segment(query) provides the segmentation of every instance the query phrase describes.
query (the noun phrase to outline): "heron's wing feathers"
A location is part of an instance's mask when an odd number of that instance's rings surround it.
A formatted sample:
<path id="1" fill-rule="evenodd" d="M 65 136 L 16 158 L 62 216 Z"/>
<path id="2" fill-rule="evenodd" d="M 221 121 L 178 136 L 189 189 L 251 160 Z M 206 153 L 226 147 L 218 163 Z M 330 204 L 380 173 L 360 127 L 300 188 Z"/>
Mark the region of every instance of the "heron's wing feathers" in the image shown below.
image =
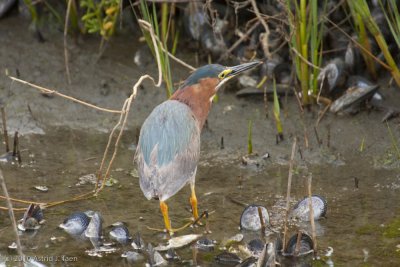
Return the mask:
<path id="1" fill-rule="evenodd" d="M 194 178 L 198 161 L 200 148 L 200 130 L 192 112 L 188 106 L 180 102 L 173 100 L 169 100 L 156 107 L 146 120 L 142 126 L 136 155 L 139 169 L 140 183 L 141 188 L 147 198 L 157 197 L 161 200 L 166 200 L 177 192 L 189 181 Z"/>

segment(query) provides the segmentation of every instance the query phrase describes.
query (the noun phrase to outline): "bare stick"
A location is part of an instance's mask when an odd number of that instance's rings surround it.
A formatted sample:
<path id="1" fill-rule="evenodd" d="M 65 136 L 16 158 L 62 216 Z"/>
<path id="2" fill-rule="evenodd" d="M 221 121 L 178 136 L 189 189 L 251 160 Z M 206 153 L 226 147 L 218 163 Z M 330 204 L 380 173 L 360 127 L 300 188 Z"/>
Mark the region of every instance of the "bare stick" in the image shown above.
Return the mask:
<path id="1" fill-rule="evenodd" d="M 287 227 L 289 214 L 290 202 L 290 198 L 291 186 L 293 171 L 293 165 L 295 152 L 296 150 L 297 138 L 294 138 L 294 141 L 292 147 L 291 156 L 289 165 L 288 184 L 287 188 L 286 207 L 286 211 L 284 225 L 283 247 L 283 251 L 286 251 L 287 235 L 288 225 Z"/>
<path id="2" fill-rule="evenodd" d="M 264 241 L 265 238 L 265 227 L 266 229 L 265 225 L 264 218 L 263 220 L 262 208 L 259 206 L 257 210 L 258 210 L 259 220 L 260 218 L 261 230 L 261 236 Z"/>
<path id="3" fill-rule="evenodd" d="M 69 67 L 68 50 L 67 43 L 68 29 L 70 13 L 71 8 L 72 4 L 72 0 L 68 0 L 68 2 L 66 14 L 64 29 L 64 55 L 65 65 L 67 77 L 68 84 L 71 84 L 70 72 Z"/>
<path id="4" fill-rule="evenodd" d="M 108 178 L 111 168 L 113 162 L 116 156 L 118 149 L 118 145 L 124 129 L 126 124 L 132 101 L 136 98 L 137 93 L 137 89 L 142 82 L 146 79 L 150 79 L 155 83 L 154 79 L 149 75 L 142 75 L 139 79 L 135 84 L 132 89 L 132 93 L 128 99 L 124 102 L 123 107 L 121 111 L 121 115 L 117 123 L 110 134 L 108 142 L 105 150 L 103 156 L 101 164 L 99 168 L 98 173 L 97 180 L 95 186 L 95 192 L 96 194 L 103 189 Z M 158 69 L 158 79 L 157 84 L 155 84 L 156 87 L 160 87 L 162 82 L 162 73 L 160 57 L 159 52 L 157 48 L 157 42 L 155 34 L 151 24 L 143 20 L 138 20 L 140 25 L 149 32 L 152 40 L 156 57 Z M 102 176 L 103 167 L 115 132 L 120 125 L 121 127 L 114 146 L 114 151 L 110 160 L 104 176 Z M 98 188 L 98 183 L 102 178 L 102 183 L 100 188 Z"/>
<path id="5" fill-rule="evenodd" d="M 3 106 L 1 106 L 2 119 L 3 127 L 3 132 L 6 149 L 7 154 L 10 151 L 9 146 L 8 134 L 6 122 L 6 117 L 5 110 Z"/>
<path id="6" fill-rule="evenodd" d="M 23 84 L 28 85 L 34 88 L 39 90 L 44 93 L 57 95 L 72 101 L 98 110 L 107 112 L 112 113 L 117 113 L 119 114 L 123 112 L 119 110 L 113 110 L 99 107 L 81 100 L 75 98 L 58 92 L 55 90 L 51 90 L 28 82 L 17 78 L 12 76 L 8 76 L 11 80 L 16 81 Z"/>
<path id="7" fill-rule="evenodd" d="M 267 58 L 270 58 L 271 56 L 268 43 L 270 31 L 268 26 L 264 19 L 262 18 L 257 6 L 256 1 L 254 0 L 250 0 L 254 11 L 257 17 L 263 26 L 265 30 L 265 32 L 260 39 L 263 48 L 264 53 Z"/>
<path id="8" fill-rule="evenodd" d="M 19 254 L 20 259 L 22 259 L 22 262 L 19 262 L 19 265 L 21 266 L 25 265 L 23 264 L 25 261 L 25 257 L 22 251 L 22 248 L 20 240 L 18 233 L 17 226 L 14 214 L 12 205 L 8 192 L 5 182 L 5 180 L 2 172 L 0 168 L 0 182 L 4 193 L 6 197 L 7 203 L 10 219 L 12 222 L 13 229 L 15 234 L 17 246 L 18 256 Z"/>
<path id="9" fill-rule="evenodd" d="M 312 233 L 313 245 L 314 251 L 314 255 L 316 258 L 317 254 L 317 246 L 316 231 L 315 227 L 314 214 L 312 202 L 312 192 L 311 188 L 312 182 L 312 173 L 310 173 L 308 179 L 308 188 L 309 206 L 309 216 L 311 225 Z"/>

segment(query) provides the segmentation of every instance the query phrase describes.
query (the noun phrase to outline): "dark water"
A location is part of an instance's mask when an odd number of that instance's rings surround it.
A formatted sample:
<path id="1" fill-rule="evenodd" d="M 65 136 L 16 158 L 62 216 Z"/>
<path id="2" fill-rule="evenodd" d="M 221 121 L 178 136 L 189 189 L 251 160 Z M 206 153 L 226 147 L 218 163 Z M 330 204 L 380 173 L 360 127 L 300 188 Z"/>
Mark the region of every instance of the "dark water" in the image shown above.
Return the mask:
<path id="1" fill-rule="evenodd" d="M 400 240 L 399 220 L 400 186 L 400 174 L 395 170 L 374 169 L 371 165 L 360 158 L 343 165 L 316 165 L 307 170 L 296 164 L 292 187 L 292 204 L 306 194 L 305 180 L 309 171 L 313 172 L 313 193 L 325 196 L 328 202 L 327 218 L 317 223 L 319 255 L 323 255 L 328 246 L 334 249 L 331 261 L 337 266 L 400 266 L 400 254 L 398 246 Z M 36 234 L 22 233 L 21 237 L 25 254 L 36 257 L 48 266 L 127 266 L 127 262 L 119 256 L 130 247 L 120 248 L 114 253 L 105 255 L 101 258 L 88 256 L 85 250 L 91 249 L 91 243 L 73 239 L 56 227 L 72 212 L 90 210 L 100 211 L 104 218 L 104 227 L 116 221 L 126 222 L 132 234 L 139 231 L 145 240 L 155 245 L 165 241 L 165 235 L 148 230 L 146 226 L 163 227 L 158 201 L 147 201 L 140 190 L 137 178 L 132 176 L 133 150 L 129 150 L 133 133 L 126 132 L 110 176 L 119 183 L 106 188 L 94 199 L 72 202 L 49 208 L 44 211 L 46 222 Z M 76 186 L 79 177 L 97 171 L 108 136 L 103 134 L 90 134 L 61 128 L 45 135 L 23 137 L 21 141 L 23 166 L 2 165 L 10 195 L 15 198 L 20 198 L 43 202 L 67 199 L 94 189 L 92 184 Z M 282 228 L 287 182 L 288 166 L 274 165 L 266 161 L 263 168 L 242 167 L 240 158 L 230 157 L 225 150 L 209 153 L 205 148 L 198 171 L 196 186 L 200 211 L 207 209 L 210 213 L 210 227 L 213 233 L 208 236 L 219 243 L 240 232 L 238 224 L 243 207 L 236 202 L 262 204 L 269 210 L 274 230 Z M 190 216 L 189 207 L 190 188 L 186 187 L 168 201 L 173 227 L 182 226 Z M 7 212 L 0 211 L 0 254 L 2 260 L 16 259 L 16 253 L 6 248 L 15 240 Z M 215 253 L 197 253 L 197 264 L 205 266 L 219 266 L 213 260 Z M 185 262 L 176 265 L 190 266 L 193 258 L 192 248 L 188 247 L 176 251 Z M 187 229 L 177 234 L 203 233 L 204 227 Z M 33 189 L 37 185 L 49 186 L 49 191 L 44 193 Z M 290 225 L 291 234 L 296 231 L 296 225 Z M 245 233 L 245 240 L 250 239 L 251 234 Z M 394 231 L 393 236 L 387 233 L 389 228 Z M 16 208 L 28 205 L 15 204 Z M 17 264 L 8 262 L 7 267 Z M 359 182 L 355 188 L 355 177 Z M 51 237 L 56 237 L 58 241 L 52 241 Z M 19 211 L 17 219 L 23 216 Z"/>

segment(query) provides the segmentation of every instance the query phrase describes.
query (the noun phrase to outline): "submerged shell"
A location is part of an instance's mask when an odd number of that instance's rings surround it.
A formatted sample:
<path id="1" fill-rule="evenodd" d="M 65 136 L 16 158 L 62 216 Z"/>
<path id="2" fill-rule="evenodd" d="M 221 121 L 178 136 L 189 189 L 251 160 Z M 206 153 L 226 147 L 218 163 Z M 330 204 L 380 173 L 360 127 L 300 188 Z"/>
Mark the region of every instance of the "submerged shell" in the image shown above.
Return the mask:
<path id="1" fill-rule="evenodd" d="M 135 233 L 132 239 L 134 240 L 132 242 L 131 245 L 135 250 L 141 250 L 145 249 L 145 243 L 141 236 L 139 232 L 138 232 L 136 233 Z"/>
<path id="2" fill-rule="evenodd" d="M 101 237 L 102 227 L 102 220 L 101 215 L 97 212 L 96 211 L 91 219 L 89 224 L 85 232 L 85 236 L 89 238 L 97 238 Z"/>
<path id="3" fill-rule="evenodd" d="M 151 244 L 148 244 L 148 248 L 147 251 L 149 255 L 150 266 L 159 266 L 164 265 L 167 263 L 166 261 L 159 252 L 155 250 Z"/>
<path id="4" fill-rule="evenodd" d="M 82 235 L 88 226 L 89 225 L 90 219 L 84 212 L 77 212 L 72 214 L 64 220 L 64 222 L 58 226 L 61 228 L 69 234 L 74 236 L 78 236 Z"/>
<path id="5" fill-rule="evenodd" d="M 246 207 L 243 212 L 240 219 L 240 228 L 242 229 L 254 231 L 260 230 L 262 225 L 261 224 L 258 209 L 260 206 L 262 215 L 265 225 L 269 225 L 269 216 L 268 211 L 266 208 L 259 205 L 254 205 L 254 204 Z"/>
<path id="6" fill-rule="evenodd" d="M 160 251 L 166 251 L 171 248 L 180 248 L 185 246 L 188 245 L 201 237 L 203 235 L 195 234 L 190 234 L 188 235 L 180 236 L 172 238 L 169 240 L 166 246 L 162 245 L 160 245 L 154 248 L 155 250 Z"/>
<path id="7" fill-rule="evenodd" d="M 122 223 L 117 223 L 119 224 L 112 224 L 114 225 L 111 231 L 109 232 L 110 238 L 122 244 L 127 244 L 131 239 L 129 231 L 127 227 Z"/>
<path id="8" fill-rule="evenodd" d="M 144 256 L 141 254 L 137 252 L 133 251 L 127 251 L 122 254 L 121 257 L 126 258 L 128 262 L 133 263 L 140 261 L 144 259 Z"/>
<path id="9" fill-rule="evenodd" d="M 254 239 L 248 242 L 247 247 L 252 254 L 253 255 L 258 257 L 261 253 L 263 250 L 265 246 L 265 244 L 262 240 L 257 238 L 258 239 Z"/>
<path id="10" fill-rule="evenodd" d="M 257 260 L 258 262 L 257 258 L 256 258 L 252 256 L 251 256 L 247 258 L 240 263 L 241 264 L 236 265 L 236 267 L 256 267 L 257 265 Z"/>
<path id="11" fill-rule="evenodd" d="M 173 248 L 169 248 L 165 255 L 165 256 L 168 261 L 176 261 L 180 260 L 180 258 L 178 254 L 177 254 Z"/>
<path id="12" fill-rule="evenodd" d="M 241 261 L 240 257 L 235 254 L 228 252 L 222 252 L 222 253 L 216 256 L 215 258 L 216 262 L 221 263 L 219 264 L 230 265 L 235 265 L 240 263 Z"/>
<path id="13" fill-rule="evenodd" d="M 18 229 L 22 231 L 31 230 L 36 230 L 40 228 L 40 224 L 44 223 L 44 218 L 43 211 L 40 207 L 39 205 L 32 204 L 31 203 L 25 212 L 23 218 L 19 221 L 18 228 Z"/>
<path id="14" fill-rule="evenodd" d="M 294 207 L 292 213 L 292 217 L 294 217 L 303 221 L 308 221 L 310 220 L 309 213 L 310 212 L 309 205 L 309 197 L 305 197 L 297 203 Z M 327 208 L 327 203 L 326 199 L 321 196 L 317 195 L 313 195 L 312 198 L 312 204 L 313 210 L 314 220 L 317 220 L 321 218 L 326 216 Z"/>
<path id="15" fill-rule="evenodd" d="M 205 237 L 200 239 L 196 242 L 196 248 L 201 251 L 213 251 L 215 246 L 216 241 L 208 239 L 208 238 Z"/>
<path id="16" fill-rule="evenodd" d="M 309 235 L 305 233 L 301 233 L 300 235 L 301 235 L 299 242 L 298 241 L 299 234 L 296 234 L 291 237 L 288 242 L 285 254 L 285 256 L 301 256 L 306 255 L 312 252 L 314 247 L 312 239 Z M 296 248 L 298 242 L 298 246 L 296 250 Z"/>

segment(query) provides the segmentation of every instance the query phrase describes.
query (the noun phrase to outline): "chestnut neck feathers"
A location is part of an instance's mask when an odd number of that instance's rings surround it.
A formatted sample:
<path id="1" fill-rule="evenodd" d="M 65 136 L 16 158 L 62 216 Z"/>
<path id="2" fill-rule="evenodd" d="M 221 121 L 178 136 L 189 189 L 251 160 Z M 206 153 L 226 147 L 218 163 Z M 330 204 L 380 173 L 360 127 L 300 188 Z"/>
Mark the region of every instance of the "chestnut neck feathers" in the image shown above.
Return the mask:
<path id="1" fill-rule="evenodd" d="M 215 95 L 216 91 L 215 89 L 219 82 L 219 78 L 208 78 L 206 79 L 200 79 L 198 83 L 184 87 L 179 89 L 172 95 L 170 99 L 179 101 L 189 106 L 198 122 L 199 128 L 202 129 L 211 107 L 211 98 Z"/>

